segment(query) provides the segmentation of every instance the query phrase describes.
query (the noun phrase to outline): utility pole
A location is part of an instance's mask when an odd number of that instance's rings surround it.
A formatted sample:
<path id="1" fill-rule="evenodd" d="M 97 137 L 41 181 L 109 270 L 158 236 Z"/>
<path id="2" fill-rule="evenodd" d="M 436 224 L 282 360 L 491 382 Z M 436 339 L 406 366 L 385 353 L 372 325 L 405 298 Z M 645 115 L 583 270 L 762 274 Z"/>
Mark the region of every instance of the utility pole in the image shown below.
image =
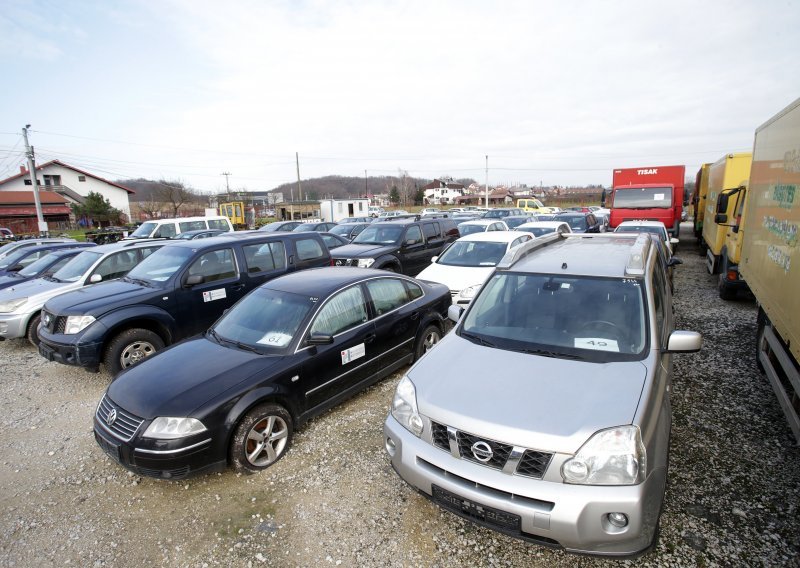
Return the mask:
<path id="1" fill-rule="evenodd" d="M 299 154 L 300 153 L 296 152 L 296 160 L 297 176 L 298 194 L 300 199 L 302 200 L 302 194 L 301 183 L 299 165 Z"/>
<path id="2" fill-rule="evenodd" d="M 225 176 L 226 180 L 226 192 L 229 196 L 230 192 L 229 181 L 229 176 L 232 175 L 230 172 L 223 172 L 221 175 Z"/>
<path id="3" fill-rule="evenodd" d="M 369 198 L 367 176 L 367 171 L 365 168 L 365 192 L 364 196 L 365 198 Z"/>
<path id="4" fill-rule="evenodd" d="M 488 208 L 489 206 L 489 200 L 488 169 L 488 155 L 486 155 L 486 178 L 485 199 L 485 207 Z"/>
<path id="5" fill-rule="evenodd" d="M 35 206 L 37 217 L 37 222 L 39 234 L 45 234 L 49 231 L 47 224 L 44 220 L 35 168 L 35 162 L 34 149 L 29 145 L 28 136 L 28 130 L 31 125 L 27 124 L 22 130 L 23 135 L 26 148 L 26 152 L 29 172 L 33 190 Z"/>

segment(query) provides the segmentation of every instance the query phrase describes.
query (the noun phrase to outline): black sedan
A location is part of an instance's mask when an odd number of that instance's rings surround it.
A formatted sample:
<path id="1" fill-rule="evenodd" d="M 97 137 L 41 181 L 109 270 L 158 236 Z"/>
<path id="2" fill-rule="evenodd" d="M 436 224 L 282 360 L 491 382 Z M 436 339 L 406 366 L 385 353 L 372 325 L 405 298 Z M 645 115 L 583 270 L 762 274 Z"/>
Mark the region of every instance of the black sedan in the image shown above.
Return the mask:
<path id="1" fill-rule="evenodd" d="M 286 453 L 296 427 L 416 359 L 435 345 L 445 331 L 445 315 L 452 298 L 447 287 L 377 270 L 334 267 L 303 271 L 277 278 L 254 290 L 230 309 L 207 333 L 170 347 L 117 376 L 98 405 L 94 420 L 94 434 L 99 445 L 118 463 L 141 475 L 173 480 L 230 466 L 242 472 L 256 472 L 272 465 Z"/>

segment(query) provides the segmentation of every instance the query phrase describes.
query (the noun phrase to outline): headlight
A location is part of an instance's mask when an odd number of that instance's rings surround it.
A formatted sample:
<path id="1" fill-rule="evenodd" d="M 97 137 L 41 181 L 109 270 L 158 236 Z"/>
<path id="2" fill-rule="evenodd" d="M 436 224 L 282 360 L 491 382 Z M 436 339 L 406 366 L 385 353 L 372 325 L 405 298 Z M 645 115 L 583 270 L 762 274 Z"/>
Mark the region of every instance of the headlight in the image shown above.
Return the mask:
<path id="1" fill-rule="evenodd" d="M 418 413 L 416 398 L 415 387 L 408 377 L 404 376 L 398 384 L 393 398 L 391 412 L 392 416 L 403 426 L 419 438 L 423 429 L 423 423 L 421 418 Z"/>
<path id="2" fill-rule="evenodd" d="M 142 436 L 147 438 L 166 439 L 178 439 L 206 431 L 205 426 L 198 420 L 193 418 L 179 417 L 158 417 L 149 426 Z"/>
<path id="3" fill-rule="evenodd" d="M 587 441 L 573 457 L 565 461 L 560 470 L 565 483 L 592 485 L 632 485 L 642 482 L 646 475 L 646 452 L 638 426 L 629 425 L 598 431 Z"/>
<path id="4" fill-rule="evenodd" d="M 369 258 L 365 259 L 358 259 L 357 264 L 358 267 L 363 268 L 368 268 L 370 267 L 374 264 L 375 260 L 374 258 Z"/>
<path id="5" fill-rule="evenodd" d="M 95 317 L 88 315 L 83 316 L 68 316 L 66 322 L 64 333 L 68 335 L 73 334 L 77 334 L 90 325 L 95 321 Z"/>
<path id="6" fill-rule="evenodd" d="M 18 298 L 1 302 L 0 303 L 0 313 L 7 313 L 15 311 L 18 308 L 26 303 L 28 299 L 27 297 L 21 297 L 23 298 Z"/>
<path id="7" fill-rule="evenodd" d="M 482 284 L 477 284 L 470 286 L 463 289 L 459 292 L 458 297 L 462 299 L 467 299 L 471 300 L 482 286 Z"/>

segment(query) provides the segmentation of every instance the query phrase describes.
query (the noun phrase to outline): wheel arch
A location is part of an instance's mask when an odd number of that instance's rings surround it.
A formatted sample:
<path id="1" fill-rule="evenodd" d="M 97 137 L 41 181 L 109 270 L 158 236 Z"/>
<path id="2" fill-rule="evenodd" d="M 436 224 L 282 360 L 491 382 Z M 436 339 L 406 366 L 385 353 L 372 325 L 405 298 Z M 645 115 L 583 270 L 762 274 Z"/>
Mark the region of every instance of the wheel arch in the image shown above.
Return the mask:
<path id="1" fill-rule="evenodd" d="M 142 306 L 134 306 L 130 308 L 113 312 L 101 320 L 107 330 L 102 336 L 100 349 L 103 354 L 111 341 L 121 333 L 130 329 L 144 329 L 154 332 L 164 341 L 165 347 L 171 345 L 174 341 L 174 335 L 175 324 L 174 319 L 166 312 L 160 311 L 148 311 Z"/>

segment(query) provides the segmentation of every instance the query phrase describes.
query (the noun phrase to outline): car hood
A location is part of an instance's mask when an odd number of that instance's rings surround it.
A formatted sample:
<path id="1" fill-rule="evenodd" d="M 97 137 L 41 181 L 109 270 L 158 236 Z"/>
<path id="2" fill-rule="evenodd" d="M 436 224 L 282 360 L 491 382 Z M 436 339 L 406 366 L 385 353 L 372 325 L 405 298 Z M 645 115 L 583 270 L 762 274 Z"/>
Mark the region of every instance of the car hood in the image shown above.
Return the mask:
<path id="1" fill-rule="evenodd" d="M 365 258 L 376 257 L 385 254 L 391 253 L 397 250 L 397 245 L 387 245 L 357 244 L 349 244 L 335 248 L 331 255 L 335 258 Z"/>
<path id="2" fill-rule="evenodd" d="M 148 297 L 159 293 L 159 289 L 119 280 L 115 281 L 103 282 L 62 294 L 48 301 L 47 306 L 48 311 L 57 315 L 87 314 L 96 316 L 121 306 L 139 303 Z"/>
<path id="3" fill-rule="evenodd" d="M 494 266 L 475 267 L 455 266 L 451 266 L 432 263 L 419 274 L 415 278 L 444 284 L 450 291 L 459 291 L 470 286 L 483 283 L 494 270 Z"/>
<path id="4" fill-rule="evenodd" d="M 189 416 L 211 399 L 245 381 L 256 373 L 262 373 L 279 362 L 281 357 L 271 357 L 221 345 L 201 336 L 174 345 L 118 375 L 108 388 L 107 395 L 117 404 L 125 410 L 145 419 L 152 419 L 158 416 L 182 417 Z"/>
<path id="5" fill-rule="evenodd" d="M 529 448 L 572 454 L 595 432 L 605 428 L 632 423 L 641 396 L 647 370 L 641 362 L 594 363 L 531 355 L 476 345 L 451 333 L 407 373 L 415 386 L 419 411 L 435 421 L 480 436 Z"/>
<path id="6" fill-rule="evenodd" d="M 55 282 L 41 278 L 37 278 L 32 280 L 22 282 L 18 285 L 0 290 L 0 301 L 4 300 L 24 297 L 28 297 L 28 302 L 26 306 L 33 304 L 42 304 L 48 299 L 66 291 L 75 289 L 83 285 L 83 279 L 76 282 Z"/>

